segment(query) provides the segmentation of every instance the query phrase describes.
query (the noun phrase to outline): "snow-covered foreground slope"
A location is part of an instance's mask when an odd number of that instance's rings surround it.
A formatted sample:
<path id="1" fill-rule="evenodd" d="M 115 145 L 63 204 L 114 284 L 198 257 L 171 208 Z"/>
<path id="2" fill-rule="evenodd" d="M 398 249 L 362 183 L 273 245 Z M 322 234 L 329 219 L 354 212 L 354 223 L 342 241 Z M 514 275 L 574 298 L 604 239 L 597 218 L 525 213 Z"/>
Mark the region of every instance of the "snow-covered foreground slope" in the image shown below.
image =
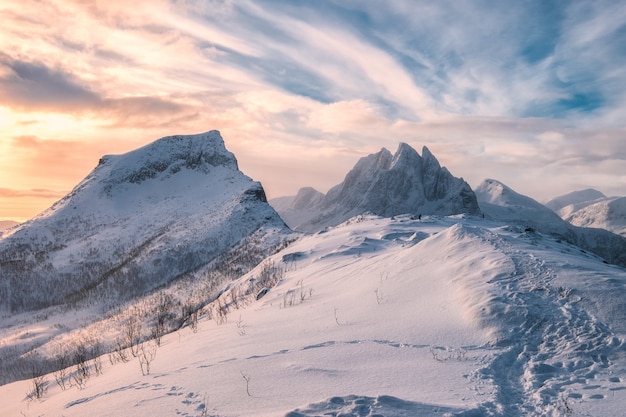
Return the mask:
<path id="1" fill-rule="evenodd" d="M 112 416 L 308 416 L 331 415 L 372 416 L 480 416 L 575 415 L 616 416 L 626 410 L 626 272 L 572 246 L 539 234 L 481 219 L 460 217 L 423 217 L 421 221 L 399 216 L 395 220 L 360 216 L 326 232 L 304 237 L 229 286 L 207 315 L 200 319 L 197 334 L 187 327 L 164 337 L 151 362 L 149 375 L 142 375 L 138 358 L 112 365 L 107 357 L 102 358 L 102 375 L 90 377 L 81 389 L 69 385 L 63 391 L 49 374 L 42 399 L 26 399 L 33 381 L 21 381 L 0 387 L 0 416 Z M 246 288 L 261 277 L 268 266 L 285 268 L 281 280 L 262 297 L 243 297 Z"/>

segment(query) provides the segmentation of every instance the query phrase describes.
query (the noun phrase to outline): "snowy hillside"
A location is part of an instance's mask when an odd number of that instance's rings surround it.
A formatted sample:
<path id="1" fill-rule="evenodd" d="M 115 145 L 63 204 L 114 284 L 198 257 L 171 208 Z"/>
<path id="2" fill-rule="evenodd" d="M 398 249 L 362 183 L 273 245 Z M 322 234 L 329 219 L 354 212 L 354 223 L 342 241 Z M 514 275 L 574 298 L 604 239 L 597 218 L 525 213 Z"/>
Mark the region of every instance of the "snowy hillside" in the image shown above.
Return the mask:
<path id="1" fill-rule="evenodd" d="M 166 284 L 176 277 L 206 265 L 223 252 L 254 233 L 269 236 L 287 229 L 266 200 L 262 187 L 239 171 L 235 157 L 226 149 L 218 131 L 203 134 L 166 137 L 137 150 L 123 155 L 103 157 L 97 167 L 69 194 L 39 216 L 7 232 L 0 241 L 0 261 L 3 273 L 0 279 L 0 310 L 13 311 L 32 310 L 66 302 L 105 297 L 118 302 Z"/>
<path id="2" fill-rule="evenodd" d="M 584 227 L 602 228 L 608 230 L 626 237 L 626 197 L 613 197 L 594 202 L 579 208 L 574 205 L 562 208 L 560 212 L 565 220 L 574 225 Z"/>
<path id="3" fill-rule="evenodd" d="M 568 193 L 557 197 L 547 202 L 545 206 L 558 213 L 563 207 L 584 203 L 588 204 L 593 201 L 607 198 L 604 194 L 594 189 L 586 189 Z"/>
<path id="4" fill-rule="evenodd" d="M 285 207 L 286 199 L 278 200 L 276 206 L 281 216 L 289 226 L 296 230 L 307 231 L 317 231 L 329 226 L 334 226 L 358 214 L 367 213 L 388 217 L 403 214 L 412 214 L 416 216 L 427 214 L 449 215 L 462 213 L 475 214 L 480 212 L 472 189 L 463 179 L 452 176 L 446 168 L 442 168 L 437 160 L 425 146 L 421 156 L 409 145 L 401 143 L 393 156 L 385 147 L 380 152 L 361 158 L 341 183 L 330 189 L 325 196 L 310 188 L 302 189 L 292 201 L 291 206 Z"/>
<path id="5" fill-rule="evenodd" d="M 507 186 L 498 181 L 491 179 L 487 179 L 476 188 L 475 192 L 482 212 L 490 219 L 521 225 L 553 236 L 592 252 L 601 257 L 606 261 L 617 265 L 626 266 L 626 238 L 603 229 L 583 227 L 577 227 L 565 221 L 547 207 L 528 197 L 519 194 Z"/>
<path id="6" fill-rule="evenodd" d="M 595 190 L 584 190 L 567 194 L 550 201 L 545 205 L 553 210 L 566 221 L 576 226 L 594 228 L 601 228 L 626 237 L 626 197 L 607 197 Z"/>
<path id="7" fill-rule="evenodd" d="M 450 217 L 423 216 L 420 221 L 404 215 L 393 219 L 361 215 L 325 232 L 303 237 L 232 284 L 212 306 L 206 307 L 196 327 L 186 327 L 162 338 L 160 348 L 147 341 L 136 357 L 115 353 L 100 359 L 100 375 L 95 370 L 96 360 L 87 365 L 90 377 L 74 382 L 80 368 L 41 377 L 39 398 L 34 391 L 34 378 L 0 386 L 0 416 L 76 416 L 309 416 L 334 415 L 404 417 L 437 416 L 618 416 L 626 407 L 626 271 L 564 242 L 542 234 L 477 217 L 456 216 Z M 247 290 L 271 270 L 276 282 L 257 294 Z M 65 390 L 55 379 L 65 380 Z"/>
<path id="8" fill-rule="evenodd" d="M 142 338 L 160 336 L 188 322 L 198 308 L 213 300 L 223 283 L 239 277 L 291 239 L 292 233 L 267 202 L 261 185 L 238 171 L 236 158 L 226 148 L 218 131 L 195 135 L 166 137 L 127 154 L 103 157 L 97 167 L 69 194 L 39 216 L 6 232 L 0 241 L 0 311 L 3 315 L 0 330 L 0 384 L 24 377 L 30 372 L 28 355 L 35 356 L 42 370 L 52 370 L 56 365 L 54 357 L 56 351 L 84 331 L 98 334 L 96 338 L 86 338 L 82 344 L 90 356 L 130 344 L 133 337 L 121 335 L 119 329 L 130 322 L 146 331 Z"/>

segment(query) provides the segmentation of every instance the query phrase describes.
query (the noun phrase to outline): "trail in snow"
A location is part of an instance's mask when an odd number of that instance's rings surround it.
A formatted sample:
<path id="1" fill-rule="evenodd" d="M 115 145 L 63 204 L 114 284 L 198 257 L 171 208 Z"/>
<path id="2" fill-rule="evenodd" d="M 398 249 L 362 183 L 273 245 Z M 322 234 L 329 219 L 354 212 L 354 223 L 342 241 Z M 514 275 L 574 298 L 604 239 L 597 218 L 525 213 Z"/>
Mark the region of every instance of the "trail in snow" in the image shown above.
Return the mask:
<path id="1" fill-rule="evenodd" d="M 478 371 L 477 377 L 491 379 L 496 390 L 494 403 L 482 404 L 487 413 L 509 417 L 531 415 L 557 415 L 570 414 L 576 401 L 583 398 L 594 400 L 605 398 L 611 388 L 618 388 L 619 378 L 610 377 L 611 357 L 620 343 L 608 326 L 590 315 L 580 304 L 580 296 L 570 289 L 553 286 L 554 272 L 545 261 L 536 256 L 531 250 L 520 250 L 506 240 L 519 238 L 486 232 L 483 236 L 514 263 L 514 273 L 490 281 L 496 293 L 503 295 L 496 300 L 503 305 L 494 310 L 495 314 L 502 314 L 505 319 L 501 322 L 511 324 L 504 339 L 498 341 L 498 346 L 505 348 L 489 365 Z M 604 384 L 596 384 L 602 380 Z"/>
<path id="2" fill-rule="evenodd" d="M 27 407 L 30 415 L 124 415 L 130 410 L 137 416 L 176 415 L 311 417 L 315 416 L 424 417 L 619 416 L 626 401 L 626 368 L 624 292 L 626 275 L 622 268 L 607 265 L 578 249 L 540 234 L 477 219 L 426 218 L 419 222 L 403 218 L 394 219 L 365 218 L 302 239 L 269 260 L 288 267 L 283 279 L 261 299 L 242 304 L 231 312 L 240 319 L 218 325 L 205 316 L 197 333 L 184 329 L 164 337 L 151 375 L 142 375 L 135 361 L 105 365 L 105 372 L 82 389 L 60 390 L 49 375 L 49 390 L 41 402 L 8 401 L 24 395 L 26 381 L 0 387 L 2 415 L 17 415 Z M 234 294 L 260 274 L 261 266 L 227 287 Z M 295 289 L 306 298 L 287 307 L 283 299 Z M 243 373 L 252 377 L 249 394 Z"/>

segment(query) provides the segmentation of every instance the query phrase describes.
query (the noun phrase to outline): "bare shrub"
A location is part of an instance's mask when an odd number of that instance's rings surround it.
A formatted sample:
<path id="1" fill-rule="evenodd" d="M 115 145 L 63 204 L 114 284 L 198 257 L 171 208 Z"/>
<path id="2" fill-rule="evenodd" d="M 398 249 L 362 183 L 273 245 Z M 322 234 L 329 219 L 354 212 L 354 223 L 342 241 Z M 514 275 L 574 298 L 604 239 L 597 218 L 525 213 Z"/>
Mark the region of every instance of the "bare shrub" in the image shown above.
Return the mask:
<path id="1" fill-rule="evenodd" d="M 66 390 L 66 385 L 69 375 L 69 368 L 71 365 L 71 361 L 69 353 L 62 345 L 58 345 L 55 350 L 54 359 L 55 370 L 53 373 L 55 380 L 57 384 L 62 390 Z"/>
<path id="2" fill-rule="evenodd" d="M 137 357 L 138 351 L 138 346 L 141 340 L 141 323 L 139 319 L 138 315 L 132 314 L 127 319 L 124 327 L 125 343 L 130 350 L 133 357 Z"/>
<path id="3" fill-rule="evenodd" d="M 37 355 L 33 354 L 30 358 L 31 372 L 31 391 L 27 393 L 27 397 L 32 400 L 33 399 L 41 399 L 47 390 L 48 382 L 45 374 L 43 368 L 41 358 Z"/>
<path id="4" fill-rule="evenodd" d="M 151 362 L 155 359 L 156 355 L 157 347 L 156 343 L 141 343 L 138 348 L 138 353 L 137 357 L 139 361 L 142 374 L 145 376 L 150 374 L 150 368 Z"/>
<path id="5" fill-rule="evenodd" d="M 250 380 L 251 378 L 249 374 L 244 374 L 242 371 L 241 374 L 246 383 L 246 391 L 248 396 L 251 396 L 250 392 L 249 387 Z"/>
<path id="6" fill-rule="evenodd" d="M 238 320 L 236 324 L 238 329 L 238 333 L 241 337 L 242 336 L 246 334 L 246 327 L 240 315 Z"/>
<path id="7" fill-rule="evenodd" d="M 115 344 L 113 354 L 113 358 L 117 361 L 124 363 L 129 361 L 130 360 L 127 348 L 126 347 L 123 342 L 118 339 Z"/>
<path id="8" fill-rule="evenodd" d="M 160 338 L 167 332 L 167 322 L 173 319 L 174 315 L 172 312 L 174 305 L 173 297 L 169 294 L 161 292 L 158 296 L 157 302 L 153 310 L 154 318 L 154 324 L 151 331 L 151 336 L 159 347 L 162 339 Z"/>
<path id="9" fill-rule="evenodd" d="M 219 325 L 223 324 L 227 322 L 228 318 L 229 309 L 227 303 L 222 302 L 220 297 L 215 300 L 218 306 L 214 306 L 214 312 L 213 316 L 217 324 Z"/>
<path id="10" fill-rule="evenodd" d="M 377 304 L 382 304 L 384 301 L 384 296 L 382 292 L 382 291 L 377 288 L 377 289 L 374 290 L 376 297 Z"/>

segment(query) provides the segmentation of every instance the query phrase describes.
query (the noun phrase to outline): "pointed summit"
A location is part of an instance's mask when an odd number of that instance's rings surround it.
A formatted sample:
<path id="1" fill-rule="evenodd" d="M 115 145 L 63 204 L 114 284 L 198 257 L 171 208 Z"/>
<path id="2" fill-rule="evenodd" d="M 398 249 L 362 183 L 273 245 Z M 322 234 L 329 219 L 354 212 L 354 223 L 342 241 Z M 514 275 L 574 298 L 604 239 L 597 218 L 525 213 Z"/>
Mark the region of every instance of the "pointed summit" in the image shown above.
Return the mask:
<path id="1" fill-rule="evenodd" d="M 289 212 L 289 218 L 298 218 L 301 223 L 289 225 L 303 231 L 316 231 L 328 226 L 334 226 L 356 215 L 370 213 L 386 217 L 404 214 L 430 214 L 447 215 L 464 213 L 475 214 L 480 213 L 476 199 L 469 185 L 461 179 L 453 177 L 446 168 L 441 168 L 435 157 L 425 148 L 425 155 L 421 156 L 408 144 L 400 143 L 394 156 L 384 147 L 377 153 L 361 158 L 341 183 L 329 190 L 319 206 L 302 208 L 299 216 L 295 216 L 293 207 L 288 210 L 281 210 L 281 214 Z M 309 220 L 302 222 L 305 217 Z"/>
<path id="2" fill-rule="evenodd" d="M 0 242 L 0 258 L 19 266 L 0 273 L 0 310 L 16 311 L 37 309 L 74 300 L 86 300 L 104 296 L 116 298 L 118 302 L 169 284 L 173 280 L 211 264 L 214 260 L 253 235 L 261 248 L 273 246 L 272 241 L 289 232 L 274 210 L 267 203 L 263 187 L 238 170 L 235 156 L 227 150 L 219 131 L 210 131 L 202 134 L 168 136 L 126 154 L 104 156 L 94 170 L 66 196 L 39 216 L 8 231 Z"/>
<path id="3" fill-rule="evenodd" d="M 424 162 L 423 162 L 426 168 L 434 171 L 440 169 L 441 167 L 438 161 L 428 148 L 425 146 L 423 146 L 422 151 L 422 158 Z"/>

